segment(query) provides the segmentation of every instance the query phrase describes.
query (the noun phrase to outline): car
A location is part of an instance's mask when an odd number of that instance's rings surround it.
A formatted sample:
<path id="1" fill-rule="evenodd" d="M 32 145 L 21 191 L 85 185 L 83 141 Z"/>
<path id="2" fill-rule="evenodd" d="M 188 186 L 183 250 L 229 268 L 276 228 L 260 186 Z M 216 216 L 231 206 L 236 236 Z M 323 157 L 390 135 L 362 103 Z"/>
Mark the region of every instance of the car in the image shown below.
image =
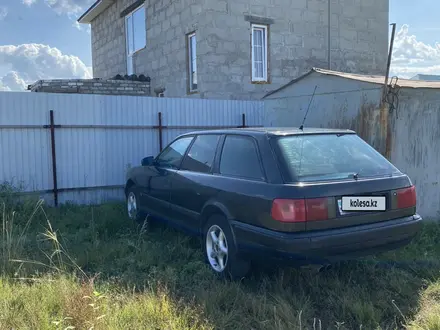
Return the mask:
<path id="1" fill-rule="evenodd" d="M 410 242 L 421 228 L 422 218 L 416 211 L 416 190 L 409 177 L 398 169 L 352 130 L 308 128 L 239 128 L 206 130 L 179 135 L 157 155 L 144 158 L 139 166 L 128 170 L 125 188 L 128 216 L 141 223 L 147 219 L 163 221 L 188 233 L 202 238 L 205 258 L 211 269 L 217 274 L 234 278 L 247 276 L 254 260 L 273 260 L 286 264 L 292 262 L 302 265 L 327 265 L 338 261 L 370 255 L 402 247 Z"/>

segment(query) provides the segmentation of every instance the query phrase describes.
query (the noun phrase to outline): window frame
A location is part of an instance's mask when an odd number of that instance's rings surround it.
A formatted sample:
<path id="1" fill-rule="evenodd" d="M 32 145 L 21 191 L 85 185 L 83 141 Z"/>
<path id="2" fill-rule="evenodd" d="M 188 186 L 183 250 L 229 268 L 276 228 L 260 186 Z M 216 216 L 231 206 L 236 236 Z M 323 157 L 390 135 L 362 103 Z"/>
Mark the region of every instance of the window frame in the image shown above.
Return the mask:
<path id="1" fill-rule="evenodd" d="M 147 41 L 146 38 L 146 23 L 147 15 L 146 11 L 145 4 L 141 4 L 141 5 L 137 7 L 127 14 L 126 14 L 124 18 L 125 30 L 125 43 L 126 65 L 127 75 L 130 75 L 134 73 L 134 69 L 133 56 L 140 51 L 146 48 Z M 130 54 L 129 47 L 129 40 L 128 36 L 130 28 L 128 23 L 128 19 L 131 18 L 131 25 L 132 41 L 134 44 L 134 37 L 135 33 L 134 29 L 133 18 L 134 14 L 141 9 L 144 11 L 144 20 L 145 38 L 143 46 L 138 49 L 134 50 Z"/>
<path id="2" fill-rule="evenodd" d="M 227 133 L 229 134 L 224 134 L 219 144 L 218 149 L 216 156 L 215 168 L 213 169 L 214 174 L 224 177 L 250 181 L 257 182 L 267 182 L 267 177 L 262 160 L 261 153 L 259 147 L 258 142 L 256 138 L 250 135 L 238 134 L 233 134 Z M 224 174 L 220 172 L 220 167 L 226 140 L 229 136 L 233 137 L 237 137 L 246 139 L 251 140 L 257 153 L 257 157 L 262 177 L 261 179 L 246 177 L 238 176 L 236 175 Z"/>
<path id="3" fill-rule="evenodd" d="M 189 94 L 193 94 L 198 93 L 198 84 L 197 55 L 197 35 L 196 31 L 193 31 L 187 34 L 186 35 L 186 47 L 187 49 L 186 54 L 187 76 L 187 93 Z M 193 90 L 193 85 L 192 68 L 193 60 L 196 62 L 195 69 L 195 74 L 197 83 L 197 87 Z M 195 54 L 193 54 L 191 40 L 194 36 L 195 47 L 196 51 Z M 193 59 L 193 57 L 194 55 L 195 59 Z"/>
<path id="4" fill-rule="evenodd" d="M 251 81 L 254 83 L 269 83 L 269 47 L 268 42 L 269 26 L 264 24 L 259 24 L 251 23 Z M 263 38 L 264 45 L 263 46 L 263 77 L 256 77 L 256 72 L 254 64 L 255 60 L 254 43 L 254 30 L 262 30 L 264 35 Z"/>
<path id="5" fill-rule="evenodd" d="M 181 171 L 185 171 L 193 173 L 202 174 L 207 174 L 211 175 L 213 174 L 216 167 L 217 157 L 217 156 L 219 152 L 219 148 L 222 144 L 223 140 L 223 134 L 215 133 L 210 133 L 208 134 L 198 134 L 194 135 L 194 137 L 190 145 L 187 149 L 181 163 L 180 162 L 179 170 Z M 186 169 L 182 169 L 182 166 L 185 160 L 188 156 L 188 154 L 191 149 L 197 140 L 198 137 L 203 136 L 207 136 L 210 135 L 218 136 L 218 139 L 217 144 L 215 150 L 214 156 L 209 172 L 205 173 L 206 172 L 200 172 Z"/>
<path id="6" fill-rule="evenodd" d="M 154 159 L 155 163 L 155 165 L 159 167 L 163 167 L 158 162 L 159 159 L 171 145 L 179 140 L 185 139 L 187 138 L 191 138 L 191 140 L 183 154 L 182 158 L 176 168 L 171 168 L 174 170 L 179 170 L 181 166 L 184 158 L 185 158 L 188 151 L 191 147 L 195 140 L 195 135 L 184 135 L 186 136 L 181 136 L 176 138 L 173 140 L 161 151 L 159 153 Z M 168 168 L 170 167 L 165 167 Z"/>

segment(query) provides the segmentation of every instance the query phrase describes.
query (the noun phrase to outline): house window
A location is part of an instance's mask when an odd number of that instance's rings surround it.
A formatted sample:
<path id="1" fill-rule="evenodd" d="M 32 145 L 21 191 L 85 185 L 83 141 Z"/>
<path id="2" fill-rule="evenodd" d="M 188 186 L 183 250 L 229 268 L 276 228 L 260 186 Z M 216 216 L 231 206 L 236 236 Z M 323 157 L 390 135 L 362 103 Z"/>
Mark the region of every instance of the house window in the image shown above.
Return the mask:
<path id="1" fill-rule="evenodd" d="M 146 17 L 145 13 L 146 13 L 144 6 L 142 5 L 129 14 L 125 18 L 126 33 L 127 67 L 127 74 L 129 75 L 133 74 L 134 69 L 133 66 L 133 54 L 146 46 Z"/>
<path id="2" fill-rule="evenodd" d="M 268 29 L 266 25 L 262 25 L 252 24 L 251 56 L 252 66 L 252 81 L 257 82 L 267 82 L 268 78 L 268 54 L 267 35 Z"/>
<path id="3" fill-rule="evenodd" d="M 196 36 L 195 32 L 193 33 L 192 33 L 187 36 L 188 52 L 188 72 L 189 92 L 196 92 L 198 87 L 197 82 L 197 67 L 196 44 Z"/>

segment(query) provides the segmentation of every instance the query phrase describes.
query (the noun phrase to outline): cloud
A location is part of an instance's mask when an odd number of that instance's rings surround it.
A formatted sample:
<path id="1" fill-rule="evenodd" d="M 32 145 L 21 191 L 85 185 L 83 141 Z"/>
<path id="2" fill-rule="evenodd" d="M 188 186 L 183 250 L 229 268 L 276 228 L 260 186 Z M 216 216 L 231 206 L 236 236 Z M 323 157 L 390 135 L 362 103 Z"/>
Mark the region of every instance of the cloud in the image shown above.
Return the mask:
<path id="1" fill-rule="evenodd" d="M 0 80 L 0 91 L 10 91 L 12 90 L 8 87 L 4 85 L 3 84 Z"/>
<path id="2" fill-rule="evenodd" d="M 403 25 L 397 34 L 395 40 L 392 63 L 391 72 L 393 74 L 405 78 L 410 78 L 418 74 L 440 74 L 440 44 L 438 43 L 431 45 L 418 41 L 415 35 L 410 34 L 408 25 Z"/>
<path id="3" fill-rule="evenodd" d="M 0 6 L 0 21 L 4 20 L 8 14 L 8 8 L 3 6 Z"/>
<path id="4" fill-rule="evenodd" d="M 77 56 L 63 54 L 60 50 L 47 45 L 37 44 L 24 44 L 16 46 L 12 45 L 4 46 L 0 46 L 0 89 L 7 90 L 24 90 L 27 84 L 31 84 L 40 79 L 81 78 L 91 78 L 91 71 Z"/>
<path id="5" fill-rule="evenodd" d="M 91 34 L 91 26 L 89 24 L 85 25 L 86 24 L 80 24 L 79 22 L 75 21 L 74 20 L 73 27 L 74 27 L 80 31 L 84 31 L 88 33 L 89 34 Z"/>
<path id="6" fill-rule="evenodd" d="M 26 6 L 30 6 L 34 4 L 37 0 L 22 0 L 23 4 L 28 5 Z"/>
<path id="7" fill-rule="evenodd" d="M 85 26 L 81 25 L 77 22 L 79 15 L 84 13 L 96 0 L 22 0 L 23 5 L 31 6 L 38 2 L 45 3 L 49 7 L 55 11 L 59 15 L 65 15 L 74 22 L 71 25 L 80 31 L 83 31 L 89 34 L 91 33 L 91 29 L 89 25 Z M 1 21 L 1 15 L 0 18 Z"/>
<path id="8" fill-rule="evenodd" d="M 26 84 L 24 80 L 20 78 L 18 73 L 15 71 L 11 71 L 1 78 L 1 82 L 0 84 L 6 89 L 4 90 L 17 91 L 21 91 L 25 89 L 26 89 Z"/>
<path id="9" fill-rule="evenodd" d="M 94 0 L 22 0 L 23 4 L 30 6 L 38 2 L 43 2 L 57 13 L 61 15 L 65 14 L 72 18 L 77 18 L 76 15 L 81 14 L 94 3 Z"/>
<path id="10" fill-rule="evenodd" d="M 77 14 L 82 12 L 94 2 L 93 0 L 44 0 L 48 6 L 55 10 L 57 13 L 62 14 Z"/>

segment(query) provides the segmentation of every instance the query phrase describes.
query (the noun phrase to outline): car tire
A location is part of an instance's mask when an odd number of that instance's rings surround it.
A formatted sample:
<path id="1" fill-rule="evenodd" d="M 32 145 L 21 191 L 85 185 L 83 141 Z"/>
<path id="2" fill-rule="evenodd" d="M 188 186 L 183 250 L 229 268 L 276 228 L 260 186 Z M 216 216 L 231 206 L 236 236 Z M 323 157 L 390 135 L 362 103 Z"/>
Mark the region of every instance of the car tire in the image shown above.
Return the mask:
<path id="1" fill-rule="evenodd" d="M 203 229 L 203 247 L 206 261 L 210 267 L 218 276 L 234 280 L 238 280 L 243 278 L 249 273 L 251 264 L 250 262 L 239 257 L 232 231 L 228 221 L 224 216 L 218 214 L 210 216 Z"/>
<path id="2" fill-rule="evenodd" d="M 140 210 L 140 201 L 139 196 L 135 188 L 135 186 L 132 186 L 128 189 L 126 197 L 127 214 L 130 219 L 134 221 L 138 224 L 144 224 L 146 220 L 147 216 L 147 214 Z"/>

